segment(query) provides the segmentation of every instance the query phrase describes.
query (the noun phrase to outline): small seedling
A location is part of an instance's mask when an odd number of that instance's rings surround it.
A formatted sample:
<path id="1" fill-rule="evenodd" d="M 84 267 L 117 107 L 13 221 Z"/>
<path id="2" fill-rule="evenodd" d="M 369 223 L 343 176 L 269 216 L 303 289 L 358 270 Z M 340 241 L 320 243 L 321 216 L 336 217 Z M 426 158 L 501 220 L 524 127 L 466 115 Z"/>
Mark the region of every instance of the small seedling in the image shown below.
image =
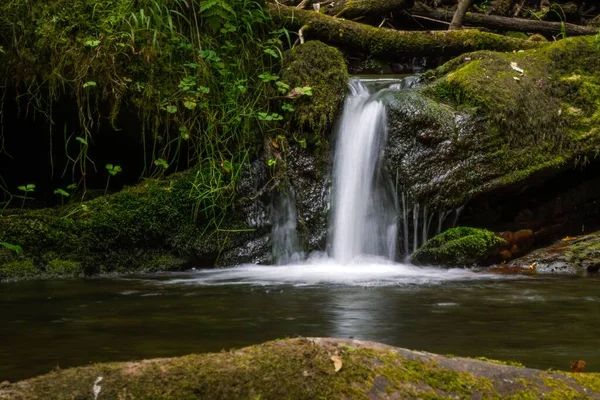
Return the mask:
<path id="1" fill-rule="evenodd" d="M 122 169 L 119 165 L 107 164 L 106 164 L 105 168 L 106 168 L 109 174 L 108 176 L 106 185 L 104 195 L 106 195 L 108 190 L 109 185 L 111 176 L 115 176 L 122 171 Z"/>
<path id="2" fill-rule="evenodd" d="M 17 187 L 19 188 L 17 189 L 23 192 L 24 192 L 22 206 L 23 209 L 25 202 L 28 198 L 27 195 L 28 193 L 32 193 L 35 191 L 36 187 L 36 185 L 34 184 L 28 184 L 26 185 Z"/>
<path id="3" fill-rule="evenodd" d="M 61 197 L 61 206 L 64 206 L 64 198 L 69 197 L 70 195 L 68 192 L 63 189 L 59 188 L 55 190 L 54 189 L 54 194 L 62 196 Z"/>

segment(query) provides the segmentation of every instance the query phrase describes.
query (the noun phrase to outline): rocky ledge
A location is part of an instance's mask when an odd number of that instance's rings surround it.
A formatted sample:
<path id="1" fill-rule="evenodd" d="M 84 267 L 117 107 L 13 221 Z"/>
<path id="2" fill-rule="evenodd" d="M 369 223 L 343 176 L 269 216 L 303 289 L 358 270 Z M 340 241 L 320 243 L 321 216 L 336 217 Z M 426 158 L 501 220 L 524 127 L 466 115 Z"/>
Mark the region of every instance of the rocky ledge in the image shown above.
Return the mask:
<path id="1" fill-rule="evenodd" d="M 315 399 L 319 398 L 370 399 L 490 399 L 495 398 L 528 399 L 546 398 L 553 399 L 600 399 L 600 373 L 570 373 L 542 371 L 497 362 L 446 356 L 397 348 L 377 343 L 348 339 L 316 338 L 297 338 L 274 341 L 237 350 L 218 353 L 134 362 L 101 364 L 52 372 L 46 375 L 13 384 L 3 383 L 0 387 L 0 399 L 172 399 Z"/>

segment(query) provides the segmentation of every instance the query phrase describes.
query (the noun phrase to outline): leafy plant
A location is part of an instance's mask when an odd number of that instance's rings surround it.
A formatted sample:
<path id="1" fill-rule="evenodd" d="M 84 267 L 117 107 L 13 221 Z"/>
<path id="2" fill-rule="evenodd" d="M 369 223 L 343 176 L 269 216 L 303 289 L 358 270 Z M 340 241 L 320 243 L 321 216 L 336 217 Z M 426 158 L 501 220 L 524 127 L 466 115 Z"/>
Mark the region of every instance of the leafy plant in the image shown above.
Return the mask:
<path id="1" fill-rule="evenodd" d="M 6 242 L 4 242 L 0 241 L 0 246 L 1 246 L 5 248 L 18 254 L 21 254 L 23 251 L 21 246 L 16 245 Z"/>
<path id="2" fill-rule="evenodd" d="M 70 194 L 66 191 L 63 189 L 59 188 L 54 190 L 54 194 L 62 196 L 61 197 L 61 206 L 65 205 L 64 204 L 64 200 L 66 197 L 70 197 Z"/>
<path id="3" fill-rule="evenodd" d="M 118 173 L 122 172 L 122 168 L 118 165 L 108 164 L 106 164 L 105 167 L 109 174 L 107 178 L 107 180 L 104 193 L 106 196 L 109 187 L 110 179 L 112 176 L 116 176 Z"/>
<path id="4" fill-rule="evenodd" d="M 30 198 L 27 197 L 27 194 L 35 192 L 36 186 L 35 184 L 28 184 L 26 185 L 20 186 L 19 185 L 18 190 L 24 192 L 24 195 L 22 196 L 23 200 L 21 208 L 22 207 L 23 208 L 25 204 L 25 201 Z"/>

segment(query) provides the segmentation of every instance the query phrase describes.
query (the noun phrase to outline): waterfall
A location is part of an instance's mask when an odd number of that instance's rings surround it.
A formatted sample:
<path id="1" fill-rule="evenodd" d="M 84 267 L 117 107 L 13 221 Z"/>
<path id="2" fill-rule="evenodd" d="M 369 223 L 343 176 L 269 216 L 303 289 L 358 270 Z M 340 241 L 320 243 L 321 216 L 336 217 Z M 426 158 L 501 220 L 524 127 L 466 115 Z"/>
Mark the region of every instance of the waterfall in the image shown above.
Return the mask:
<path id="1" fill-rule="evenodd" d="M 331 249 L 333 258 L 339 262 L 346 263 L 362 254 L 370 254 L 394 258 L 397 232 L 394 194 L 390 197 L 391 190 L 386 190 L 385 178 L 380 164 L 382 147 L 386 139 L 386 111 L 384 106 L 376 97 L 369 85 L 369 80 L 351 79 L 349 83 L 350 93 L 345 102 L 336 138 L 333 174 L 333 217 L 331 225 Z"/>
<path id="2" fill-rule="evenodd" d="M 291 262 L 298 262 L 304 258 L 297 232 L 297 217 L 295 203 L 295 193 L 291 188 L 286 192 L 276 192 L 272 200 L 271 212 L 272 226 L 271 242 L 274 262 L 279 265 L 287 264 Z"/>

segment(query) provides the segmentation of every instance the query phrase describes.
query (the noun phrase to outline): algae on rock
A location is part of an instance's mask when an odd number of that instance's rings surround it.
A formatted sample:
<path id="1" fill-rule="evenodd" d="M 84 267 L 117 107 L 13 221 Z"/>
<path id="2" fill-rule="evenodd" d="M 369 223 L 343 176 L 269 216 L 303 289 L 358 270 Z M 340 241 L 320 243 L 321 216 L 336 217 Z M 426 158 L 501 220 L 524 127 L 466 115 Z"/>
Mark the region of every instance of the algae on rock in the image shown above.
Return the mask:
<path id="1" fill-rule="evenodd" d="M 403 189 L 416 201 L 427 202 L 431 209 L 446 210 L 460 206 L 472 197 L 501 189 L 519 190 L 535 178 L 538 183 L 558 172 L 595 157 L 600 151 L 600 131 L 598 127 L 600 111 L 600 55 L 595 37 L 579 37 L 559 41 L 543 48 L 511 53 L 482 51 L 463 55 L 424 75 L 422 81 L 429 84 L 410 93 L 404 92 L 389 93 L 384 99 L 389 105 L 388 169 L 407 182 Z"/>
<path id="2" fill-rule="evenodd" d="M 450 358 L 433 354 L 402 349 L 376 343 L 349 339 L 301 338 L 274 341 L 233 351 L 137 362 L 100 364 L 51 372 L 46 375 L 0 387 L 0 399 L 68 399 L 89 397 L 97 377 L 102 377 L 99 397 L 145 399 L 227 399 L 240 398 L 283 399 L 306 399 L 429 398 L 492 399 L 503 398 L 527 399 L 548 398 L 555 399 L 600 398 L 598 374 L 572 374 L 542 371 L 457 357 Z M 334 355 L 342 362 L 341 369 L 336 369 L 332 360 Z"/>
<path id="3" fill-rule="evenodd" d="M 494 233 L 486 230 L 466 227 L 457 227 L 448 230 L 434 237 L 426 242 L 421 248 L 411 256 L 411 261 L 418 265 L 432 265 L 448 267 L 461 266 L 470 266 L 484 263 L 497 254 L 500 249 L 506 244 L 505 240 L 498 236 Z"/>

